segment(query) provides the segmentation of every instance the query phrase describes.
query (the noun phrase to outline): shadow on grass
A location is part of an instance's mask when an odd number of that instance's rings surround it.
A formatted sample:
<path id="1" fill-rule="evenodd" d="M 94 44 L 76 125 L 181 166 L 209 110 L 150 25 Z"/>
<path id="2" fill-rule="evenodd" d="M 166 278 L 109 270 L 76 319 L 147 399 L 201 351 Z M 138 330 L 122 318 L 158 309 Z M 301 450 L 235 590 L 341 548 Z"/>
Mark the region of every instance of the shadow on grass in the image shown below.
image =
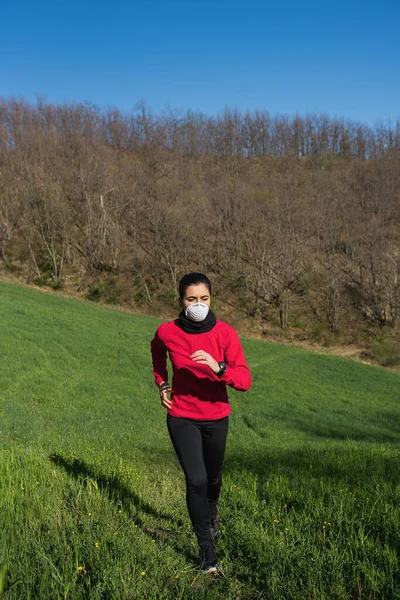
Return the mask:
<path id="1" fill-rule="evenodd" d="M 271 421 L 269 415 L 255 413 L 250 416 L 244 414 L 239 417 L 248 433 L 247 440 L 242 436 L 242 445 L 230 441 L 224 467 L 228 471 L 249 471 L 258 476 L 265 477 L 284 475 L 304 479 L 316 477 L 359 485 L 372 480 L 396 484 L 400 476 L 399 458 L 400 454 L 400 427 L 399 414 L 394 411 L 385 411 L 369 414 L 340 411 L 333 413 L 327 410 L 327 414 L 292 411 L 282 412 Z M 278 443 L 274 423 L 278 432 L 281 431 L 282 437 Z"/>
<path id="2" fill-rule="evenodd" d="M 273 447 L 266 436 L 259 444 L 250 443 L 245 447 L 228 436 L 228 446 L 224 461 L 223 474 L 231 474 L 235 477 L 241 473 L 250 473 L 261 479 L 286 476 L 307 487 L 312 479 L 321 478 L 333 481 L 337 484 L 362 486 L 366 483 L 387 483 L 391 485 L 397 485 L 400 478 L 400 444 L 394 447 L 349 440 L 332 439 L 331 443 L 326 441 L 317 443 L 312 441 L 288 447 Z M 176 463 L 176 473 L 180 473 L 178 462 L 172 450 L 168 452 L 154 449 L 151 455 L 151 465 L 165 468 L 165 460 L 171 460 L 170 466 Z"/>
<path id="3" fill-rule="evenodd" d="M 272 413 L 267 412 L 255 411 L 250 414 L 235 415 L 237 419 L 241 420 L 245 429 L 250 434 L 268 440 L 270 433 L 277 429 L 281 431 L 285 436 L 290 435 L 295 436 L 299 433 L 310 441 L 348 441 L 365 442 L 373 444 L 400 444 L 400 413 L 395 411 L 377 411 L 348 409 L 344 408 L 333 410 L 329 408 L 309 407 L 302 411 L 299 407 L 288 404 L 281 407 L 275 407 Z"/>
<path id="4" fill-rule="evenodd" d="M 311 437 L 319 439 L 345 441 L 352 440 L 360 442 L 369 442 L 377 444 L 400 444 L 400 428 L 399 415 L 395 413 L 382 411 L 381 413 L 376 413 L 369 415 L 358 415 L 342 413 L 337 415 L 331 414 L 323 419 L 319 416 L 313 416 L 309 414 L 305 417 L 300 415 L 285 415 L 283 421 L 296 430 L 307 434 Z"/>
<path id="5" fill-rule="evenodd" d="M 179 544 L 178 536 L 179 531 L 165 527 L 154 527 L 149 525 L 147 517 L 152 517 L 158 521 L 163 520 L 172 523 L 177 527 L 183 526 L 183 520 L 157 510 L 145 501 L 134 491 L 115 476 L 109 476 L 97 473 L 81 459 L 74 458 L 69 459 L 58 454 L 54 454 L 49 457 L 53 464 L 64 469 L 70 475 L 76 479 L 85 481 L 87 479 L 96 482 L 99 489 L 107 493 L 110 500 L 118 506 L 122 506 L 127 513 L 143 531 L 147 535 L 153 539 L 156 537 L 172 546 L 175 550 L 182 554 L 188 559 L 192 561 L 196 558 L 187 548 L 187 545 Z M 135 509 L 131 508 L 133 503 Z"/>
<path id="6" fill-rule="evenodd" d="M 224 473 L 249 472 L 262 479 L 274 476 L 286 476 L 306 485 L 313 479 L 322 478 L 334 481 L 338 484 L 362 486 L 366 483 L 383 482 L 394 485 L 398 483 L 400 476 L 399 452 L 386 453 L 385 449 L 362 447 L 356 448 L 340 446 L 334 443 L 325 449 L 318 449 L 313 445 L 290 449 L 255 448 L 248 450 L 233 448 L 227 453 L 224 465 Z"/>

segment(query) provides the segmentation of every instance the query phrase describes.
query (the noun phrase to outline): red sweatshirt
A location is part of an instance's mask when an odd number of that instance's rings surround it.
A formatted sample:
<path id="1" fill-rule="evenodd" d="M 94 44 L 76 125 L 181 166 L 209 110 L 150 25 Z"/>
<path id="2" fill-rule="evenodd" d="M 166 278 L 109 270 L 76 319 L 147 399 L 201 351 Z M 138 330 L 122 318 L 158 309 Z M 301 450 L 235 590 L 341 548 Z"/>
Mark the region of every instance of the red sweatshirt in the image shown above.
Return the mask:
<path id="1" fill-rule="evenodd" d="M 151 343 L 151 349 L 155 381 L 157 385 L 164 381 L 168 381 L 167 360 L 167 352 L 171 361 L 173 373 L 171 398 L 173 407 L 168 411 L 171 416 L 182 417 L 199 420 L 216 420 L 229 415 L 231 411 L 226 386 L 230 386 L 237 390 L 244 391 L 249 390 L 251 383 L 251 376 L 240 341 L 234 329 L 225 322 L 217 320 L 216 324 L 209 332 L 192 334 L 184 332 L 174 321 L 162 324 L 157 330 L 154 338 Z M 225 374 L 220 378 L 215 375 L 207 365 L 197 363 L 189 357 L 197 350 L 202 350 L 208 353 L 218 362 L 224 361 L 227 366 Z"/>

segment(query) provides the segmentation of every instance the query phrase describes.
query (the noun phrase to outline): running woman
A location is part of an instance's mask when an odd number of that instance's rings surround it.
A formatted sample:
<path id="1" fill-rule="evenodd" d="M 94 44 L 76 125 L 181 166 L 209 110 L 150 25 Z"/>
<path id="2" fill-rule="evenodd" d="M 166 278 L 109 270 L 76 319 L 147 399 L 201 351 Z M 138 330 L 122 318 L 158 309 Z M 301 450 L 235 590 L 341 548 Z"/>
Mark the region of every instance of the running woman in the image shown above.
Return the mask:
<path id="1" fill-rule="evenodd" d="M 227 385 L 239 391 L 247 391 L 251 384 L 251 376 L 240 341 L 233 327 L 217 319 L 210 308 L 211 298 L 211 282 L 203 273 L 190 273 L 181 278 L 179 290 L 181 312 L 176 320 L 162 324 L 157 330 L 151 346 L 155 382 L 159 389 L 161 404 L 167 411 L 167 426 L 172 443 L 186 478 L 186 498 L 189 515 L 200 549 L 200 570 L 206 573 L 220 573 L 214 546 L 214 539 L 218 530 L 218 502 L 222 478 L 222 467 L 228 430 L 228 417 L 231 411 L 227 390 Z M 171 386 L 168 381 L 167 354 L 171 360 L 173 376 Z"/>

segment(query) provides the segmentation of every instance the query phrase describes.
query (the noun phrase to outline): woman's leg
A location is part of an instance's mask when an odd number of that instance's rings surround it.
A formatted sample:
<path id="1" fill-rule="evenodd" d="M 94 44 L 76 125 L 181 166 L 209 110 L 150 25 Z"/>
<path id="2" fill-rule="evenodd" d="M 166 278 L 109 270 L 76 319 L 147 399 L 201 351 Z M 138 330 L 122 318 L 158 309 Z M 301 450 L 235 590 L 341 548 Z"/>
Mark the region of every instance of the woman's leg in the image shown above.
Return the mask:
<path id="1" fill-rule="evenodd" d="M 201 549 L 212 546 L 212 540 L 210 530 L 210 519 L 208 499 L 208 478 L 203 456 L 203 442 L 199 424 L 192 420 L 168 416 L 167 421 L 168 430 L 179 461 L 183 469 L 186 479 L 186 498 L 189 515 Z"/>
<path id="2" fill-rule="evenodd" d="M 215 421 L 211 421 L 202 426 L 203 455 L 207 476 L 207 494 L 209 505 L 209 511 L 211 519 L 211 524 L 215 534 L 218 527 L 217 520 L 217 506 L 222 480 L 222 466 L 225 452 L 228 429 L 228 417 Z"/>

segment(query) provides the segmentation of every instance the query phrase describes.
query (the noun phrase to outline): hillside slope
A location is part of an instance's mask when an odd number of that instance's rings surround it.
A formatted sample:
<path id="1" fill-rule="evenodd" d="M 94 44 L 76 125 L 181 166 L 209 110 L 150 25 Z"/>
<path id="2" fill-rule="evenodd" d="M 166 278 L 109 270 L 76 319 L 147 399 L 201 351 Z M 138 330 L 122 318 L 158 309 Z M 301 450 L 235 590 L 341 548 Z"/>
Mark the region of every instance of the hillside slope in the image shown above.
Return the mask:
<path id="1" fill-rule="evenodd" d="M 231 393 L 232 412 L 221 502 L 222 532 L 217 546 L 226 577 L 216 582 L 201 576 L 194 567 L 196 548 L 186 514 L 183 479 L 166 433 L 165 420 L 151 376 L 149 344 L 159 320 L 45 294 L 18 286 L 0 283 L 0 564 L 8 570 L 3 582 L 4 598 L 266 598 L 270 599 L 397 598 L 400 580 L 397 552 L 399 545 L 400 380 L 398 374 L 334 357 L 317 355 L 298 348 L 244 339 L 243 343 L 255 383 L 247 394 Z"/>

